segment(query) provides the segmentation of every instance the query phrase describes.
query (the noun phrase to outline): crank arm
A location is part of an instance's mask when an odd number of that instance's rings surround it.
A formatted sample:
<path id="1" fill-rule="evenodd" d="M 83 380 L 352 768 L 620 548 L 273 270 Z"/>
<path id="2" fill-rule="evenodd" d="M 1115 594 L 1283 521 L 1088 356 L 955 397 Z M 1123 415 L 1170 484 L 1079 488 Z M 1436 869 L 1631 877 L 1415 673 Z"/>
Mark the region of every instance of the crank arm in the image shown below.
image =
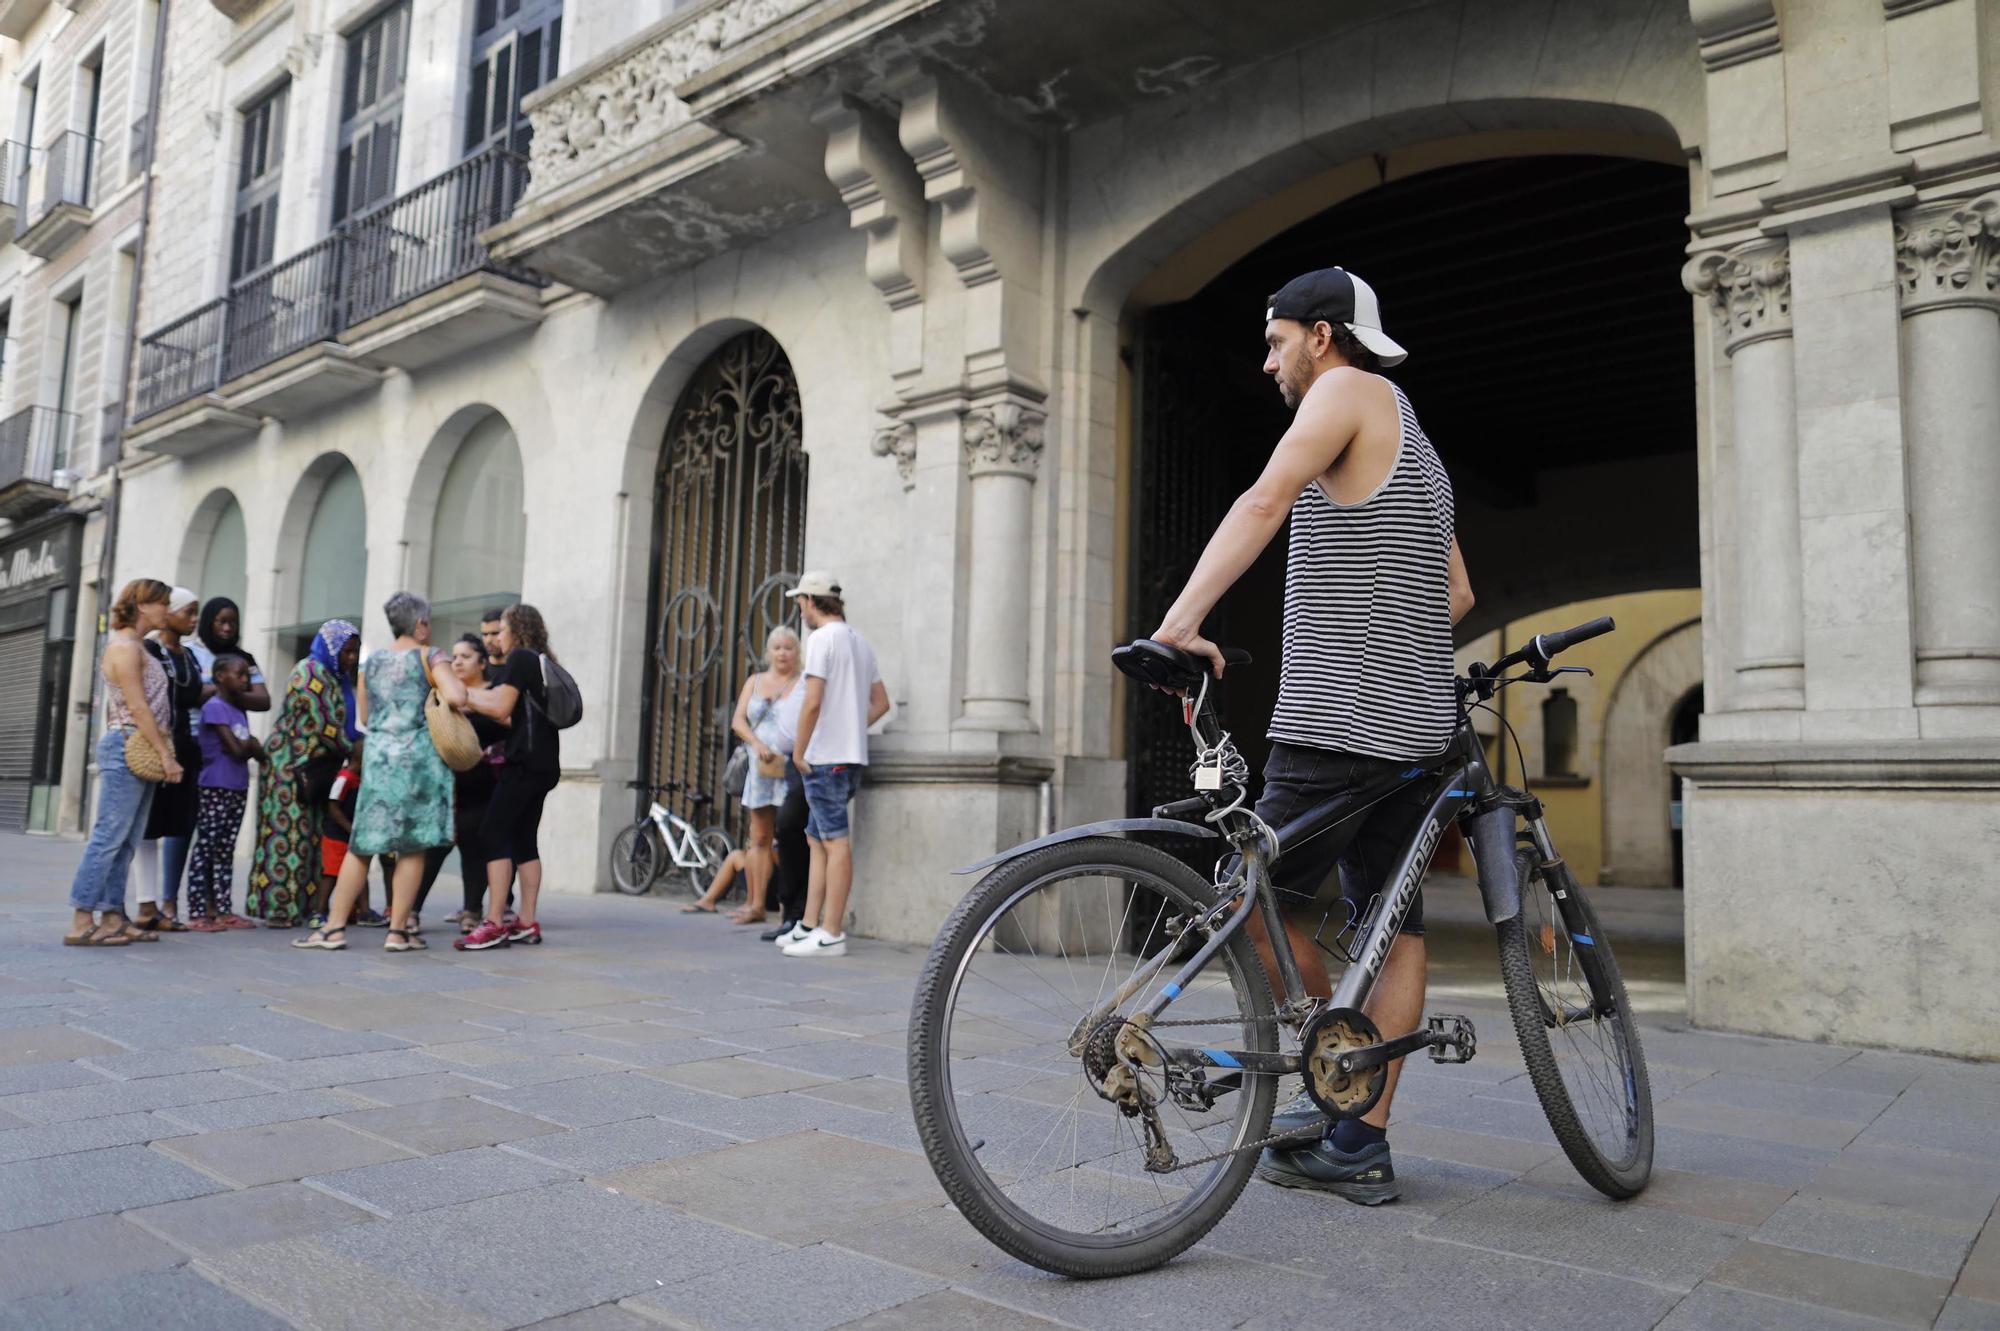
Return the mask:
<path id="1" fill-rule="evenodd" d="M 1433 1015 L 1425 1029 L 1348 1052 L 1334 1059 L 1334 1066 L 1343 1074 L 1367 1071 L 1425 1049 L 1433 1051 L 1434 1060 L 1445 1062 L 1468 1062 L 1476 1049 L 1476 1037 L 1469 1022 L 1461 1017 Z"/>

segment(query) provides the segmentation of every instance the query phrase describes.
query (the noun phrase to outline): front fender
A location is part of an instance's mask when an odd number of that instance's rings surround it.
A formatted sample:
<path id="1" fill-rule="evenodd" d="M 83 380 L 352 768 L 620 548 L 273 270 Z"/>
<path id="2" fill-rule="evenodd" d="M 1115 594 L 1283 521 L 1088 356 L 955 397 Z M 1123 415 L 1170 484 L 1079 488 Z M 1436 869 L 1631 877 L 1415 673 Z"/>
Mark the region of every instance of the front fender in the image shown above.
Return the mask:
<path id="1" fill-rule="evenodd" d="M 1518 916 L 1521 909 L 1521 888 L 1515 865 L 1515 837 L 1516 809 L 1503 803 L 1465 821 L 1464 832 L 1473 850 L 1484 907 L 1490 923 L 1496 924 Z"/>
<path id="2" fill-rule="evenodd" d="M 1194 837 L 1217 838 L 1218 834 L 1211 827 L 1169 819 L 1148 817 L 1105 820 L 1065 829 L 1015 846 L 953 871 L 954 876 L 979 872 L 1049 846 L 1095 836 L 1123 836 L 1141 832 Z"/>

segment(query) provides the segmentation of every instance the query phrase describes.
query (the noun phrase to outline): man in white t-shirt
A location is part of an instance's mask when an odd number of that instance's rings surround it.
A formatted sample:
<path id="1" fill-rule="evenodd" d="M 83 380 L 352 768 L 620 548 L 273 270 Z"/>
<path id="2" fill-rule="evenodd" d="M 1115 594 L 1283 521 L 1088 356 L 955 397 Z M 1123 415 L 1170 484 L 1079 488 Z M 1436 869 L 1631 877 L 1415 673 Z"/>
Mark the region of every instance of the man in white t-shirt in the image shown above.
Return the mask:
<path id="1" fill-rule="evenodd" d="M 852 885 L 852 859 L 848 809 L 868 761 L 867 729 L 889 711 L 889 702 L 872 647 L 845 620 L 840 582 L 828 572 L 807 572 L 786 595 L 795 601 L 810 632 L 805 651 L 805 694 L 793 748 L 794 762 L 802 774 L 809 815 L 806 829 L 810 852 L 808 896 L 803 917 L 790 933 L 778 936 L 777 943 L 786 956 L 833 957 L 845 955 L 844 916 Z"/>

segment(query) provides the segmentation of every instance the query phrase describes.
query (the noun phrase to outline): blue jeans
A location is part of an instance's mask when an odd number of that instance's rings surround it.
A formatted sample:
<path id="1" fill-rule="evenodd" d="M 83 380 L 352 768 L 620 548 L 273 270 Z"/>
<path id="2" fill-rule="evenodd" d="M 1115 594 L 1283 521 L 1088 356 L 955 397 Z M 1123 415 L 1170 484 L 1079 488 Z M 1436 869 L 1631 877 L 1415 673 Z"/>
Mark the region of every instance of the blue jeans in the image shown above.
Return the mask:
<path id="1" fill-rule="evenodd" d="M 806 835 L 813 840 L 827 841 L 845 838 L 849 835 L 848 806 L 859 787 L 865 766 L 857 764 L 814 765 L 804 775 L 804 791 L 808 808 Z"/>
<path id="2" fill-rule="evenodd" d="M 100 793 L 95 821 L 71 887 L 70 904 L 74 910 L 124 913 L 128 873 L 134 852 L 143 838 L 155 786 L 130 774 L 124 754 L 126 731 L 109 730 L 99 739 L 96 755 L 100 774 Z"/>

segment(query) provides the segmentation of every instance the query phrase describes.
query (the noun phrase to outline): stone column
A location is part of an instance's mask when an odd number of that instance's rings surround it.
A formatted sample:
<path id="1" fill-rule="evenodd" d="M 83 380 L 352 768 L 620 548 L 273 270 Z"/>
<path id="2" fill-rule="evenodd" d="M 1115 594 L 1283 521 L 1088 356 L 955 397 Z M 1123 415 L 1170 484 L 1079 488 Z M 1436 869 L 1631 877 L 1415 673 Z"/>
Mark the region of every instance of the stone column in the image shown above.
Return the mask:
<path id="1" fill-rule="evenodd" d="M 967 411 L 961 431 L 970 482 L 971 556 L 969 562 L 967 649 L 963 705 L 958 728 L 995 731 L 1030 731 L 1036 727 L 1029 713 L 1028 677 L 1030 558 L 1033 484 L 1044 441 L 1044 414 L 1036 408 L 1009 400 Z"/>
<path id="2" fill-rule="evenodd" d="M 1762 239 L 1694 257 L 1682 274 L 1687 290 L 1706 297 L 1723 328 L 1732 381 L 1735 507 L 1739 520 L 1735 577 L 1737 626 L 1735 708 L 1748 709 L 1800 709 L 1805 701 L 1800 510 L 1789 267 L 1785 240 Z"/>
<path id="3" fill-rule="evenodd" d="M 2000 194 L 1921 205 L 1898 217 L 1896 238 L 1906 399 L 1905 421 L 1914 568 L 1917 704 L 2000 704 L 2000 238 Z"/>

